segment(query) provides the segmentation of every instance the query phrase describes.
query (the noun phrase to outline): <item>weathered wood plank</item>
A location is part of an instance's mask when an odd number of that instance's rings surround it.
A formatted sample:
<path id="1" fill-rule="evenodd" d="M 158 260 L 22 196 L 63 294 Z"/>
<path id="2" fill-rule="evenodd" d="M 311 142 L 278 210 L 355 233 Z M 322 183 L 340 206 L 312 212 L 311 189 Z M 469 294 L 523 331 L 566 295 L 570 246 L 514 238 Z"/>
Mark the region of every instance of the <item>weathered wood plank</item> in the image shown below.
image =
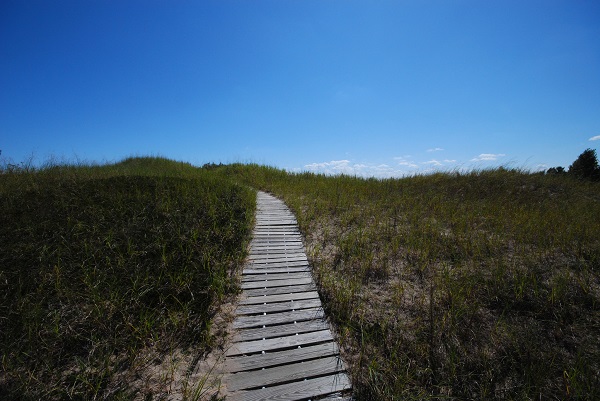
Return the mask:
<path id="1" fill-rule="evenodd" d="M 312 283 L 310 284 L 296 285 L 280 287 L 272 287 L 252 289 L 247 289 L 243 291 L 243 295 L 250 297 L 267 296 L 272 295 L 285 294 L 289 294 L 301 292 L 316 291 L 316 286 Z"/>
<path id="2" fill-rule="evenodd" d="M 270 274 L 287 273 L 310 272 L 311 268 L 307 265 L 302 266 L 295 266 L 287 267 L 289 266 L 275 268 L 271 268 L 267 267 L 255 269 L 253 268 L 248 268 L 244 269 L 243 273 L 244 275 L 261 274 L 265 274 L 263 273 Z"/>
<path id="3" fill-rule="evenodd" d="M 301 292 L 305 292 L 316 291 L 317 289 L 313 282 L 310 284 L 294 285 L 290 286 L 278 287 L 270 287 L 264 288 L 264 287 L 253 289 L 247 289 L 242 292 L 242 295 L 248 297 L 255 297 L 275 295 L 291 294 Z"/>
<path id="4" fill-rule="evenodd" d="M 259 340 L 270 338 L 280 337 L 317 331 L 328 330 L 329 326 L 325 320 L 321 319 L 317 320 L 300 321 L 296 323 L 292 323 L 266 327 L 237 330 L 233 336 L 232 342 L 237 342 Z"/>
<path id="5" fill-rule="evenodd" d="M 271 219 L 261 219 L 256 221 L 256 225 L 259 227 L 270 226 L 295 226 L 297 225 L 297 221 L 296 219 L 284 218 L 278 219 L 275 218 Z"/>
<path id="6" fill-rule="evenodd" d="M 303 246 L 301 242 L 297 241 L 285 241 L 280 244 L 268 244 L 270 243 L 265 244 L 259 243 L 251 244 L 250 248 L 254 250 L 273 249 L 289 250 L 294 249 L 302 249 L 303 251 Z"/>
<path id="7" fill-rule="evenodd" d="M 248 389 L 254 389 L 277 384 L 301 380 L 335 373 L 345 371 L 344 366 L 339 357 L 330 357 L 296 363 L 246 372 L 235 373 L 225 378 L 227 385 L 227 389 L 234 391 Z"/>
<path id="8" fill-rule="evenodd" d="M 287 301 L 296 300 L 319 298 L 318 292 L 314 291 L 304 291 L 302 292 L 291 293 L 281 294 L 267 295 L 255 296 L 250 296 L 240 299 L 239 304 L 242 305 L 246 305 L 261 304 L 266 303 Z"/>
<path id="9" fill-rule="evenodd" d="M 278 263 L 289 264 L 301 262 L 307 264 L 308 264 L 308 260 L 305 255 L 304 257 L 282 258 L 276 258 L 254 259 L 248 261 L 247 265 L 252 265 L 252 267 L 261 267 L 259 266 L 268 267 L 272 267 Z"/>
<path id="10" fill-rule="evenodd" d="M 235 312 L 238 315 L 246 315 L 264 313 L 270 313 L 305 309 L 312 308 L 317 308 L 321 307 L 321 302 L 319 298 L 315 298 L 313 299 L 282 302 L 265 304 L 243 305 L 238 306 Z"/>
<path id="11" fill-rule="evenodd" d="M 255 238 L 250 244 L 251 247 L 256 246 L 302 246 L 303 243 L 300 237 L 292 236 L 286 236 L 288 237 L 280 236 L 260 236 Z"/>
<path id="12" fill-rule="evenodd" d="M 252 263 L 272 263 L 280 261 L 281 262 L 296 260 L 301 260 L 306 261 L 307 259 L 306 254 L 303 250 L 299 250 L 291 250 L 287 252 L 277 251 L 263 250 L 250 253 L 247 258 L 247 262 Z"/>
<path id="13" fill-rule="evenodd" d="M 298 321 L 302 321 L 325 318 L 323 308 L 319 307 L 293 311 L 277 312 L 269 314 L 257 315 L 244 315 L 236 317 L 233 322 L 233 327 L 237 329 L 260 327 L 289 323 L 293 323 Z"/>
<path id="14" fill-rule="evenodd" d="M 272 234 L 277 234 L 281 233 L 284 234 L 291 233 L 295 235 L 302 235 L 297 225 L 277 225 L 275 226 L 257 226 L 253 229 L 253 233 L 260 233 L 269 235 Z"/>
<path id="15" fill-rule="evenodd" d="M 297 242 L 302 240 L 302 237 L 300 233 L 292 233 L 280 232 L 269 230 L 269 233 L 263 232 L 258 232 L 253 235 L 253 241 L 257 241 L 265 239 L 279 239 L 283 241 L 295 241 Z"/>
<path id="16" fill-rule="evenodd" d="M 265 230 L 253 232 L 253 238 L 268 237 L 278 236 L 287 239 L 298 238 L 302 238 L 301 232 L 297 231 L 287 230 L 265 229 Z"/>
<path id="17" fill-rule="evenodd" d="M 288 244 L 303 244 L 301 236 L 297 235 L 277 235 L 273 234 L 271 235 L 259 235 L 255 236 L 251 243 L 252 244 L 271 244 L 275 243 Z"/>
<path id="18" fill-rule="evenodd" d="M 286 260 L 302 258 L 302 259 L 306 259 L 306 254 L 303 252 L 297 252 L 293 253 L 288 253 L 283 256 L 280 254 L 270 255 L 256 254 L 252 254 L 248 256 L 248 260 L 255 263 L 263 260 L 267 262 L 273 259 L 279 259 Z"/>
<path id="19" fill-rule="evenodd" d="M 249 263 L 247 264 L 247 268 L 257 269 L 264 268 L 273 268 L 290 267 L 305 266 L 309 266 L 308 262 L 306 261 L 290 261 L 290 262 L 264 263 Z"/>
<path id="20" fill-rule="evenodd" d="M 270 352 L 263 354 L 259 354 L 248 356 L 243 356 L 228 358 L 225 363 L 225 369 L 231 373 L 263 368 L 318 358 L 339 355 L 339 348 L 335 342 L 329 342 L 316 345 L 275 352 Z"/>
<path id="21" fill-rule="evenodd" d="M 267 246 L 295 246 L 299 247 L 303 246 L 303 242 L 298 238 L 288 237 L 290 238 L 272 237 L 264 237 L 260 238 L 256 238 L 253 243 L 250 243 L 251 247 L 262 246 L 266 247 Z"/>
<path id="22" fill-rule="evenodd" d="M 299 279 L 312 278 L 312 274 L 309 272 L 305 272 L 289 273 L 285 272 L 271 273 L 265 273 L 261 272 L 256 274 L 247 274 L 247 272 L 244 272 L 242 279 L 243 282 L 257 281 L 272 280 L 292 280 Z"/>
<path id="23" fill-rule="evenodd" d="M 244 289 L 267 288 L 272 287 L 291 286 L 305 284 L 312 284 L 312 277 L 295 279 L 285 280 L 271 280 L 255 281 L 241 282 L 241 288 Z"/>
<path id="24" fill-rule="evenodd" d="M 270 387 L 264 389 L 236 392 L 230 395 L 227 399 L 229 401 L 257 401 L 268 400 L 289 401 L 298 400 L 325 395 L 350 389 L 351 385 L 347 375 L 343 372 L 338 374 L 297 382 Z"/>
<path id="25" fill-rule="evenodd" d="M 283 245 L 268 245 L 264 246 L 259 246 L 251 247 L 250 252 L 252 255 L 270 253 L 274 253 L 278 254 L 283 253 L 295 253 L 304 252 L 304 248 L 299 245 L 289 245 L 291 246 Z"/>
<path id="26" fill-rule="evenodd" d="M 333 340 L 330 330 L 323 330 L 321 331 L 313 332 L 269 339 L 236 343 L 232 344 L 226 354 L 228 356 L 250 354 L 265 351 L 282 349 L 314 344 Z"/>
<path id="27" fill-rule="evenodd" d="M 268 255 L 272 254 L 280 257 L 281 255 L 290 254 L 305 253 L 304 248 L 300 247 L 289 247 L 285 248 L 281 247 L 263 247 L 259 248 L 249 249 L 249 256 L 255 257 L 256 256 Z"/>

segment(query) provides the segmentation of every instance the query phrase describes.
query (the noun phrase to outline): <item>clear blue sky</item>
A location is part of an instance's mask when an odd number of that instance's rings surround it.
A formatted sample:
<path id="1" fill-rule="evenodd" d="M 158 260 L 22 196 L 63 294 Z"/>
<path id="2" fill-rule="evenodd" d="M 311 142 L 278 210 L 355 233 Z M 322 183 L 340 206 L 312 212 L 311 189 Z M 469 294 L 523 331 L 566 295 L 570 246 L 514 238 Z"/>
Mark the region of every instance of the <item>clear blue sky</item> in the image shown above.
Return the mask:
<path id="1" fill-rule="evenodd" d="M 0 147 L 3 157 L 18 162 L 33 154 L 39 162 L 50 156 L 101 162 L 118 160 L 131 155 L 159 155 L 200 165 L 207 162 L 255 162 L 293 170 L 313 170 L 383 176 L 421 171 L 506 165 L 533 169 L 570 164 L 584 149 L 600 145 L 600 2 L 596 0 L 491 1 L 483 0 L 405 1 L 277 0 L 201 1 L 117 0 L 33 1 L 2 0 L 0 7 Z"/>

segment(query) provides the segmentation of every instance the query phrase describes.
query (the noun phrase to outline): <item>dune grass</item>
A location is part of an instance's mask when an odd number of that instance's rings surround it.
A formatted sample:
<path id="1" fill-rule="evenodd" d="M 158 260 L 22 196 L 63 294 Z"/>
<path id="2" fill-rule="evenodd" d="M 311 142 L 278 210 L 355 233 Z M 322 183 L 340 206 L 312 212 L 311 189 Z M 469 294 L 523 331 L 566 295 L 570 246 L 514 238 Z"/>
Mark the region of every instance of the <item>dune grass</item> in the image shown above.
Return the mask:
<path id="1" fill-rule="evenodd" d="M 161 399 L 172 391 L 179 365 L 172 356 L 191 353 L 194 362 L 216 342 L 208 333 L 215 308 L 227 294 L 237 291 L 231 274 L 242 261 L 254 211 L 255 194 L 247 185 L 272 192 L 283 199 L 297 214 L 327 313 L 335 324 L 354 385 L 356 400 L 448 399 L 600 399 L 600 186 L 561 175 L 548 176 L 507 169 L 439 174 L 384 180 L 288 173 L 277 169 L 254 165 L 211 166 L 203 169 L 157 157 L 132 158 L 110 165 L 50 164 L 40 167 L 5 165 L 0 169 L 0 325 L 0 399 Z M 203 395 L 201 386 L 185 380 L 178 390 L 189 400 Z M 150 382 L 144 380 L 152 369 L 161 373 Z"/>
<path id="2" fill-rule="evenodd" d="M 196 360 L 215 343 L 209 332 L 212 316 L 223 297 L 237 290 L 231 274 L 242 261 L 254 214 L 255 194 L 251 189 L 187 164 L 156 157 L 136 158 L 109 165 L 75 165 L 50 163 L 42 167 L 4 165 L 0 172 L 0 343 L 2 354 L 0 377 L 0 399 L 159 399 L 172 390 L 176 367 L 172 361 L 170 373 L 161 371 L 151 380 L 144 381 L 144 375 L 178 352 L 192 354 L 191 360 Z M 201 394 L 195 383 L 185 383 L 189 394 Z"/>
<path id="3" fill-rule="evenodd" d="M 230 165 L 220 171 L 283 198 L 298 216 L 325 308 L 336 326 L 354 384 L 356 400 L 457 399 L 571 399 L 594 400 L 600 397 L 600 185 L 563 176 L 548 176 L 503 168 L 486 171 L 445 173 L 385 180 L 288 173 L 272 168 L 253 165 Z"/>

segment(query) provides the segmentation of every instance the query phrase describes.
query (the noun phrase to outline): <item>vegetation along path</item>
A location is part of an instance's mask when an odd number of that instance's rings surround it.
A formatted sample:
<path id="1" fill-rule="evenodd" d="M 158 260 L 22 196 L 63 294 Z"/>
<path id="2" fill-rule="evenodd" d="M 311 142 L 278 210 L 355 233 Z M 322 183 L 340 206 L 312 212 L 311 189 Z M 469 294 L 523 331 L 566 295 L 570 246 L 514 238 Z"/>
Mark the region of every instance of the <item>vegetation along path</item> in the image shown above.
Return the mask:
<path id="1" fill-rule="evenodd" d="M 264 192 L 259 192 L 257 196 L 257 207 L 256 222 L 248 259 L 243 271 L 242 282 L 242 294 L 233 324 L 235 331 L 232 346 L 227 350 L 225 366 L 227 373 L 224 381 L 228 392 L 227 401 L 248 400 L 296 400 L 305 399 L 350 400 L 351 384 L 339 355 L 339 350 L 325 317 L 306 256 L 295 217 L 282 201 Z"/>

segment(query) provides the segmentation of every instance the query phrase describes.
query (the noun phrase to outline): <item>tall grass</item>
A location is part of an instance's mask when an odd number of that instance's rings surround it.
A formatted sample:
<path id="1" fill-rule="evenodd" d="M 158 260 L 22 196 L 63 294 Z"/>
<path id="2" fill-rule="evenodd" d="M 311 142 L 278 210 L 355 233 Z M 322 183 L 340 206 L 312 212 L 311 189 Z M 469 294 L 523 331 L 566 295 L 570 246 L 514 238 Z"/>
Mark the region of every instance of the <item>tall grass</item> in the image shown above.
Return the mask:
<path id="1" fill-rule="evenodd" d="M 547 176 L 515 170 L 501 169 L 463 173 L 445 173 L 384 180 L 309 174 L 291 174 L 272 168 L 253 165 L 231 165 L 220 171 L 282 197 L 298 216 L 325 306 L 337 327 L 345 358 L 349 363 L 357 400 L 441 399 L 600 399 L 600 186 L 562 176 Z"/>
<path id="2" fill-rule="evenodd" d="M 231 275 L 242 260 L 253 217 L 255 196 L 252 190 L 209 172 L 162 158 L 130 158 L 112 165 L 74 165 L 50 163 L 39 168 L 4 165 L 0 173 L 0 343 L 1 350 L 0 399 L 122 399 L 162 397 L 171 390 L 173 378 L 166 373 L 150 385 L 142 383 L 141 375 L 159 364 L 176 350 L 201 355 L 215 343 L 209 332 L 212 316 L 222 297 L 237 290 Z"/>

